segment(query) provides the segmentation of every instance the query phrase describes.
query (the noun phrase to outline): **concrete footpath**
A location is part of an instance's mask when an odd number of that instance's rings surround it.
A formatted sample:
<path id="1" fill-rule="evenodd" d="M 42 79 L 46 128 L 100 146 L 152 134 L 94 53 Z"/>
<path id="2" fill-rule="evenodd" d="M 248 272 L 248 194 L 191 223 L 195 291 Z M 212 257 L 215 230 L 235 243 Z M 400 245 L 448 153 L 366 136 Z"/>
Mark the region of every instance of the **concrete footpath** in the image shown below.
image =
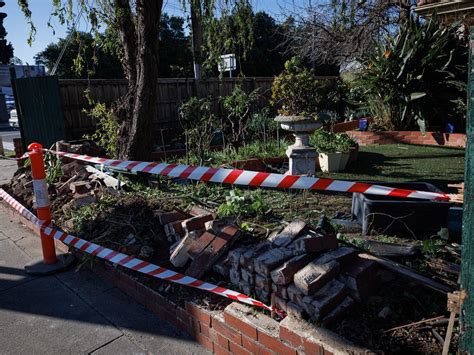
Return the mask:
<path id="1" fill-rule="evenodd" d="M 23 267 L 32 260 L 41 257 L 40 239 L 23 226 L 11 220 L 7 206 L 0 202 L 0 354 L 7 354 L 93 354 L 207 354 L 208 352 L 183 333 L 152 314 L 139 304 L 112 285 L 102 280 L 87 270 L 73 270 L 52 276 L 42 277 L 32 277 L 25 274 Z"/>

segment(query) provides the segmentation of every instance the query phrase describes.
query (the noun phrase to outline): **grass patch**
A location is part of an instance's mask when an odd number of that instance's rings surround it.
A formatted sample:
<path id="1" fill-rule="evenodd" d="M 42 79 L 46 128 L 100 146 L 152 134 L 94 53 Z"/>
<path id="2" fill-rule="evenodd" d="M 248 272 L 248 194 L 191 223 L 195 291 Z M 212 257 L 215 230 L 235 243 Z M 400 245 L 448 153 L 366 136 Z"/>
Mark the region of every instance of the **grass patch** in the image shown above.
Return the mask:
<path id="1" fill-rule="evenodd" d="M 432 183 L 440 188 L 445 189 L 448 183 L 455 183 L 464 181 L 464 149 L 460 149 L 432 146 L 402 145 L 394 145 L 368 146 L 360 148 L 358 161 L 349 165 L 344 172 L 336 173 L 318 173 L 317 176 L 346 180 L 370 181 L 375 182 L 411 182 L 420 181 Z"/>

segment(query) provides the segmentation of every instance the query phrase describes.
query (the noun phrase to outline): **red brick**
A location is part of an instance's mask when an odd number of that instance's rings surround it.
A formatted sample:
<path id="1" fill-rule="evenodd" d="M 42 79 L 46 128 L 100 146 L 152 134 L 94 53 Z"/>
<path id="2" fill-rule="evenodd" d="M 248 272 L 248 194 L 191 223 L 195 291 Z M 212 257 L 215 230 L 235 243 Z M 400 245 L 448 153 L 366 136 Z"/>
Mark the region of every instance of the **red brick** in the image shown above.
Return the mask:
<path id="1" fill-rule="evenodd" d="M 303 339 L 296 333 L 290 329 L 280 325 L 280 339 L 281 339 L 295 347 L 299 347 L 303 345 Z"/>
<path id="2" fill-rule="evenodd" d="M 243 321 L 224 311 L 224 317 L 226 324 L 236 329 L 240 330 L 241 333 L 246 335 L 253 339 L 258 339 L 257 336 L 257 332 L 256 328 L 249 324 Z"/>
<path id="3" fill-rule="evenodd" d="M 234 342 L 240 345 L 242 344 L 242 336 L 239 331 L 236 330 L 231 328 L 225 324 L 219 321 L 214 318 L 212 321 L 212 326 L 218 334 L 220 334 L 224 337 L 229 339 Z"/>
<path id="4" fill-rule="evenodd" d="M 215 343 L 217 342 L 217 334 L 219 334 L 215 331 L 216 330 L 212 328 L 208 328 L 208 332 L 209 336 L 208 336 L 211 341 Z"/>
<path id="5" fill-rule="evenodd" d="M 296 350 L 280 341 L 279 339 L 271 336 L 263 332 L 258 331 L 258 342 L 271 350 L 275 351 L 278 355 L 287 354 L 296 355 Z"/>
<path id="6" fill-rule="evenodd" d="M 228 355 L 232 354 L 229 350 L 222 347 L 217 344 L 214 343 L 214 353 L 217 355 Z"/>
<path id="7" fill-rule="evenodd" d="M 205 336 L 201 334 L 196 334 L 198 335 L 194 335 L 194 339 L 201 345 L 208 350 L 212 352 L 214 351 L 214 345 L 212 341 L 208 338 Z"/>
<path id="8" fill-rule="evenodd" d="M 309 340 L 304 340 L 304 351 L 309 355 L 318 355 L 322 354 L 322 349 L 320 345 L 313 342 Z"/>
<path id="9" fill-rule="evenodd" d="M 255 341 L 245 336 L 242 336 L 242 347 L 254 354 L 259 354 L 260 352 L 261 346 Z"/>
<path id="10" fill-rule="evenodd" d="M 209 338 L 210 338 L 210 330 L 211 328 L 207 325 L 201 322 L 198 322 L 199 324 L 200 333 Z"/>
<path id="11" fill-rule="evenodd" d="M 216 237 L 215 235 L 209 232 L 204 232 L 201 236 L 190 245 L 188 249 L 188 255 L 193 259 L 198 257 L 206 248 Z"/>
<path id="12" fill-rule="evenodd" d="M 230 342 L 228 338 L 219 333 L 217 333 L 216 336 L 217 340 L 216 341 L 218 345 L 227 350 L 229 350 L 229 342 Z"/>
<path id="13" fill-rule="evenodd" d="M 194 303 L 190 302 L 186 302 L 186 309 L 190 315 L 206 325 L 211 326 L 212 326 L 212 323 L 211 314 L 205 310 Z"/>
<path id="14" fill-rule="evenodd" d="M 231 341 L 229 341 L 229 345 L 231 353 L 238 355 L 249 355 L 253 353 L 245 349 L 241 346 Z"/>
<path id="15" fill-rule="evenodd" d="M 195 230 L 201 229 L 205 229 L 205 223 L 214 219 L 212 215 L 208 214 L 209 215 L 203 215 L 192 217 L 188 219 L 181 222 L 181 225 L 183 232 L 184 230 L 189 232 Z"/>

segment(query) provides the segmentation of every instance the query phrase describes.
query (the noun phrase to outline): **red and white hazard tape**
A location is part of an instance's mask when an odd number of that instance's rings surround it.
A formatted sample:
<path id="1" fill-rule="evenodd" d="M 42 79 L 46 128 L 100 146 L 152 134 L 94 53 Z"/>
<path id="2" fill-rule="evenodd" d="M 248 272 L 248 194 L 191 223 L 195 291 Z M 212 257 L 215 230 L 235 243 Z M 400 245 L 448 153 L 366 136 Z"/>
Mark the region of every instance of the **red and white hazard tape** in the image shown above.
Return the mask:
<path id="1" fill-rule="evenodd" d="M 29 157 L 29 152 L 25 152 L 21 157 L 8 157 L 1 155 L 0 154 L 0 159 L 16 161 L 23 160 Z"/>
<path id="2" fill-rule="evenodd" d="M 266 309 L 271 311 L 272 307 L 238 292 L 196 279 L 139 259 L 98 245 L 55 229 L 50 225 L 45 225 L 31 212 L 23 206 L 4 190 L 0 188 L 0 196 L 4 200 L 24 217 L 33 223 L 49 237 L 56 239 L 81 251 L 129 269 L 157 278 L 206 291 L 237 301 Z"/>
<path id="3" fill-rule="evenodd" d="M 214 168 L 152 162 L 128 161 L 109 159 L 56 151 L 46 150 L 51 153 L 69 158 L 132 172 L 141 172 L 171 177 L 209 182 L 249 186 L 275 188 L 331 191 L 339 192 L 362 193 L 385 196 L 443 201 L 450 201 L 449 195 L 441 193 L 401 189 L 365 183 L 304 176 L 299 176 L 222 168 Z"/>

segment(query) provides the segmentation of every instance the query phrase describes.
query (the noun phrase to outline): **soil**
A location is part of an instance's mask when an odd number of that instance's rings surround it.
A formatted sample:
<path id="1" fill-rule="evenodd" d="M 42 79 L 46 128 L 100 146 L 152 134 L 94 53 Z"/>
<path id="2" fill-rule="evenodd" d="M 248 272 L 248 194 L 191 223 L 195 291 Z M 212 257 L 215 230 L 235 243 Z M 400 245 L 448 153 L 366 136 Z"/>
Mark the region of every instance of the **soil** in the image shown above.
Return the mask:
<path id="1" fill-rule="evenodd" d="M 449 317 L 446 308 L 446 296 L 435 292 L 401 278 L 388 281 L 380 288 L 378 293 L 349 312 L 342 321 L 329 328 L 347 339 L 375 350 L 381 350 L 387 353 L 396 354 L 439 354 L 442 350 L 442 346 L 433 335 L 431 328 L 438 332 L 444 340 L 447 324 L 431 327 L 424 324 L 387 332 L 391 328 L 441 316 Z M 458 346 L 458 333 L 454 331 L 450 349 L 455 354 Z M 388 306 L 387 316 L 383 319 L 379 313 Z"/>

